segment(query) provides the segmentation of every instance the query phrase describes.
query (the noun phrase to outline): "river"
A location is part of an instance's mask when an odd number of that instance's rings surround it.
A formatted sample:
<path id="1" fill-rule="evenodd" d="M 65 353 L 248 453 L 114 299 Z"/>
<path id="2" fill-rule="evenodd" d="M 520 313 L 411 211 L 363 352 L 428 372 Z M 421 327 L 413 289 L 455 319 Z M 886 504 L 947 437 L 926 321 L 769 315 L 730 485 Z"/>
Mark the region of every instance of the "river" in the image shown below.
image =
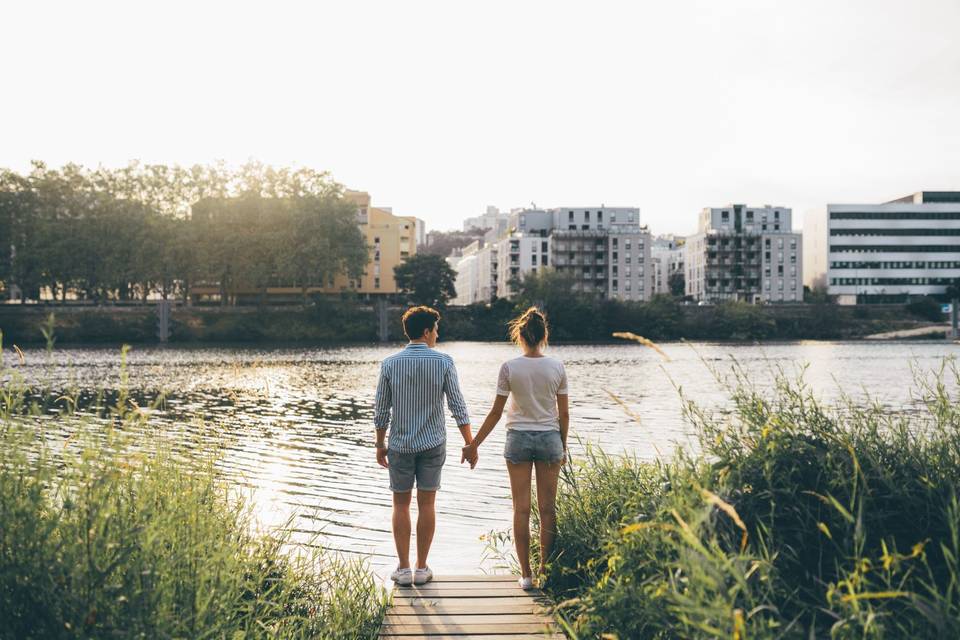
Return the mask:
<path id="1" fill-rule="evenodd" d="M 373 447 L 372 404 L 380 361 L 402 345 L 319 348 L 201 347 L 133 348 L 128 355 L 129 388 L 142 406 L 162 393 L 165 399 L 152 421 L 185 439 L 216 426 L 224 451 L 223 470 L 251 495 L 260 522 L 269 528 L 291 517 L 298 540 L 318 534 L 324 547 L 367 556 L 381 575 L 394 563 L 387 472 L 376 465 Z M 723 411 L 727 395 L 710 370 L 729 373 L 734 358 L 758 385 L 769 386 L 778 367 L 793 377 L 805 368 L 804 379 L 821 398 L 832 402 L 842 391 L 859 400 L 868 397 L 898 411 L 918 406 L 912 390 L 912 367 L 926 372 L 939 366 L 944 356 L 960 356 L 960 346 L 938 342 L 801 342 L 757 345 L 668 343 L 660 345 L 668 358 L 637 344 L 553 346 L 548 352 L 566 363 L 570 387 L 571 437 L 599 445 L 612 454 L 625 452 L 648 460 L 691 442 L 690 427 L 682 420 L 680 392 L 702 405 Z M 449 418 L 448 460 L 437 502 L 439 524 L 430 560 L 435 570 L 469 572 L 492 565 L 480 536 L 491 530 L 508 528 L 511 516 L 509 491 L 502 453 L 504 431 L 501 425 L 482 448 L 480 464 L 474 471 L 459 463 L 460 436 Z M 116 349 L 57 349 L 50 359 L 43 350 L 25 350 L 23 363 L 11 363 L 27 380 L 42 381 L 55 389 L 80 389 L 89 396 L 98 390 L 116 390 L 120 383 L 120 355 Z M 476 431 L 492 403 L 499 364 L 518 354 L 507 344 L 454 342 L 437 344 L 454 358 Z M 630 419 L 612 396 L 620 398 L 641 420 Z"/>

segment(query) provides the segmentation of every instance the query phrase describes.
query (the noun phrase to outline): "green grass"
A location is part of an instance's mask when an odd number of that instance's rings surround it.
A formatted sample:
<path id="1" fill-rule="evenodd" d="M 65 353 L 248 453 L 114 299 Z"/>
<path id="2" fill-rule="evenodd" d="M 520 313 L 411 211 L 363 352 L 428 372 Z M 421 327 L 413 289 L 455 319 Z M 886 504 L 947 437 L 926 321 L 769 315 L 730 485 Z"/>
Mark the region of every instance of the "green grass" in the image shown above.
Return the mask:
<path id="1" fill-rule="evenodd" d="M 363 563 L 325 553 L 317 547 L 292 545 L 287 533 L 259 533 L 248 501 L 216 472 L 217 454 L 182 446 L 151 430 L 146 414 L 121 395 L 114 406 L 102 408 L 103 421 L 71 413 L 69 399 L 28 402 L 28 388 L 7 368 L 0 399 L 0 638 L 374 638 L 385 610 L 387 596 Z M 52 419 L 42 417 L 42 405 L 67 407 Z"/>
<path id="2" fill-rule="evenodd" d="M 735 366 L 729 384 L 732 412 L 713 414 L 686 400 L 684 413 L 699 435 L 700 453 L 681 452 L 668 461 L 652 463 L 605 455 L 594 448 L 564 471 L 558 499 L 558 537 L 546 584 L 573 636 L 584 638 L 960 638 L 960 408 L 946 381 L 960 385 L 960 373 L 951 361 L 939 373 L 917 376 L 917 410 L 895 414 L 876 404 L 860 405 L 848 399 L 829 405 L 819 402 L 802 382 L 780 375 L 774 391 L 759 391 Z"/>

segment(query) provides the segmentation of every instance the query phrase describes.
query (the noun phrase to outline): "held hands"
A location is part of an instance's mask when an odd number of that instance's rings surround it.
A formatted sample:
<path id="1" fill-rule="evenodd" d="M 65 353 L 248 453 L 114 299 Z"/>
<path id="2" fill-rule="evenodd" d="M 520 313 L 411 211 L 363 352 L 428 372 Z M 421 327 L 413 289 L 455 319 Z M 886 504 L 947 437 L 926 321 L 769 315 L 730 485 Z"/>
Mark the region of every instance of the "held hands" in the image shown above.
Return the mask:
<path id="1" fill-rule="evenodd" d="M 478 449 L 475 443 L 470 443 L 462 448 L 461 464 L 468 461 L 471 469 L 475 468 L 479 458 Z"/>

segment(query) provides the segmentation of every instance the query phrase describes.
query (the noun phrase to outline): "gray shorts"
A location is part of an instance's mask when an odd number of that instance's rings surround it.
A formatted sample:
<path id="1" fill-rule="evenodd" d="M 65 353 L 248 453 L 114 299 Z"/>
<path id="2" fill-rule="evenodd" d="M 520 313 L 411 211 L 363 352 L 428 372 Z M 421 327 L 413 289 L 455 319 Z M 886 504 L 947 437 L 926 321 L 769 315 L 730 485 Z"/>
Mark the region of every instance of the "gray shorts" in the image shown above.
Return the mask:
<path id="1" fill-rule="evenodd" d="M 411 492 L 415 479 L 417 490 L 431 491 L 438 490 L 440 486 L 441 473 L 446 457 L 446 445 L 445 443 L 424 451 L 412 453 L 401 453 L 388 450 L 387 456 L 389 466 L 390 490 L 397 493 Z"/>
<path id="2" fill-rule="evenodd" d="M 509 463 L 536 462 L 558 463 L 564 461 L 564 454 L 562 441 L 559 430 L 539 431 L 532 431 L 509 429 L 507 433 L 504 451 L 504 457 Z"/>

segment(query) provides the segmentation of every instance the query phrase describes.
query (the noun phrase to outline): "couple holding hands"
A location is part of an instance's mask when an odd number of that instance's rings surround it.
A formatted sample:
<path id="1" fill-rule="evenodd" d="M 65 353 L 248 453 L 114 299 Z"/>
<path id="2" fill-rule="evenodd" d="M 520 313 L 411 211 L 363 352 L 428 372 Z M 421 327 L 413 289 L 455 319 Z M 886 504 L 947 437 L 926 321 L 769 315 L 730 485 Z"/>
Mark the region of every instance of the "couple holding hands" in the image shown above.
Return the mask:
<path id="1" fill-rule="evenodd" d="M 420 306 L 407 309 L 402 318 L 404 332 L 410 341 L 404 349 L 382 361 L 374 408 L 377 462 L 388 469 L 393 500 L 392 528 L 399 562 L 391 577 L 400 586 L 427 584 L 434 576 L 426 563 L 435 530 L 435 500 L 446 455 L 446 436 L 443 403 L 444 396 L 464 440 L 461 459 L 474 469 L 479 459 L 479 448 L 506 412 L 507 437 L 503 454 L 510 479 L 513 507 L 513 532 L 521 574 L 519 585 L 526 590 L 535 586 L 529 560 L 531 492 L 531 473 L 535 470 L 540 527 L 541 558 L 540 573 L 552 547 L 555 531 L 555 502 L 559 473 L 565 459 L 569 420 L 567 378 L 562 362 L 542 354 L 549 338 L 545 315 L 533 306 L 510 323 L 510 337 L 523 354 L 502 364 L 499 372 L 494 403 L 475 438 L 472 434 L 468 411 L 459 386 L 456 369 L 451 356 L 434 350 L 439 334 L 440 313 L 430 307 Z M 410 507 L 414 485 L 418 507 L 416 567 L 411 567 L 409 553 L 411 530 Z"/>

